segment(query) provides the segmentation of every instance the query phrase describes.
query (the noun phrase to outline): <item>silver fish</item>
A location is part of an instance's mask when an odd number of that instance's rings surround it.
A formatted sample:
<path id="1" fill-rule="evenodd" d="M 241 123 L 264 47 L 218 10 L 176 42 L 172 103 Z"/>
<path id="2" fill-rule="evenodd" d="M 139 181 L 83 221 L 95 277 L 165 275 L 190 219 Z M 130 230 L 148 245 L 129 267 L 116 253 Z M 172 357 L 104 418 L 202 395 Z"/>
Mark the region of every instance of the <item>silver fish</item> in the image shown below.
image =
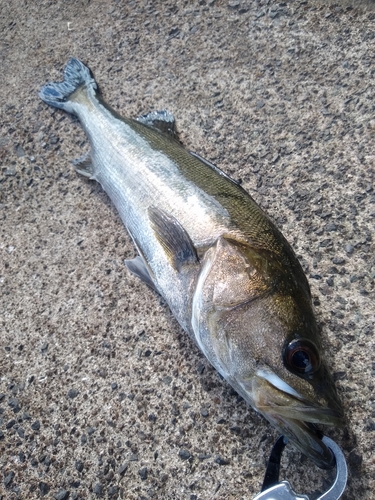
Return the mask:
<path id="1" fill-rule="evenodd" d="M 76 171 L 99 182 L 116 207 L 140 255 L 126 263 L 127 268 L 163 296 L 181 326 L 197 344 L 211 363 L 243 398 L 320 467 L 333 466 L 332 452 L 324 444 L 316 424 L 338 425 L 342 423 L 342 409 L 322 353 L 321 340 L 312 308 L 309 285 L 295 254 L 280 232 L 247 192 L 217 167 L 199 156 L 184 149 L 175 137 L 174 117 L 167 111 L 152 112 L 135 120 L 122 117 L 103 102 L 90 70 L 77 59 L 71 58 L 64 71 L 64 82 L 46 84 L 38 94 L 44 102 L 78 116 L 92 147 L 89 154 L 74 162 Z"/>

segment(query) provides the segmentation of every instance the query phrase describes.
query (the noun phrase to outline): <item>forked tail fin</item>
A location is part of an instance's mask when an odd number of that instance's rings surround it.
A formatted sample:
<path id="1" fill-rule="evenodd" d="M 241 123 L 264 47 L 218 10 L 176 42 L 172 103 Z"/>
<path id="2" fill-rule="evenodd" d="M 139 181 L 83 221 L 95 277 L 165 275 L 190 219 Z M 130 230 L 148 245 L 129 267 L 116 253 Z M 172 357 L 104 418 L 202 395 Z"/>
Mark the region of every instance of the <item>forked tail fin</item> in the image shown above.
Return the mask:
<path id="1" fill-rule="evenodd" d="M 72 113 L 76 113 L 75 102 L 70 98 L 80 87 L 84 87 L 86 92 L 94 94 L 97 89 L 97 85 L 90 70 L 82 62 L 75 58 L 70 58 L 64 70 L 64 80 L 61 82 L 49 83 L 43 86 L 39 92 L 39 97 L 46 103 L 50 105 L 64 110 L 67 112 Z"/>

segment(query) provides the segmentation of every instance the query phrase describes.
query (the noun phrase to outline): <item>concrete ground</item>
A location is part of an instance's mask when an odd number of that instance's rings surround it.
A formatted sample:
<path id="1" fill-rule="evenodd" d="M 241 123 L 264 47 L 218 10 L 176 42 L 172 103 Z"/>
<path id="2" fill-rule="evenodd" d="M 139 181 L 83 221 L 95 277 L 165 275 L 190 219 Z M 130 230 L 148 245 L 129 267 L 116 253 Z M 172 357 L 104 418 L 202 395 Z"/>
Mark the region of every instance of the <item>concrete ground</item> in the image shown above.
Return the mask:
<path id="1" fill-rule="evenodd" d="M 224 499 L 251 499 L 260 490 L 266 461 L 277 432 L 242 401 L 218 375 L 177 324 L 161 298 L 128 273 L 122 261 L 135 255 L 134 247 L 112 205 L 99 186 L 76 175 L 70 161 L 87 151 L 86 139 L 76 120 L 41 103 L 36 93 L 44 82 L 60 80 L 68 56 L 78 57 L 92 69 L 107 101 L 122 113 L 132 117 L 165 107 L 175 114 L 182 143 L 218 165 L 242 184 L 275 221 L 295 249 L 309 278 L 318 319 L 326 340 L 326 353 L 349 421 L 347 430 L 324 429 L 346 452 L 350 476 L 344 499 L 373 499 L 375 490 L 374 301 L 375 134 L 374 97 L 375 11 L 308 1 L 236 0 L 165 1 L 85 0 L 47 1 L 5 0 L 0 5 L 1 80 L 0 161 L 0 499 L 8 499 Z M 282 478 L 289 478 L 295 490 L 315 497 L 329 485 L 333 475 L 317 468 L 290 446 L 283 457 Z"/>

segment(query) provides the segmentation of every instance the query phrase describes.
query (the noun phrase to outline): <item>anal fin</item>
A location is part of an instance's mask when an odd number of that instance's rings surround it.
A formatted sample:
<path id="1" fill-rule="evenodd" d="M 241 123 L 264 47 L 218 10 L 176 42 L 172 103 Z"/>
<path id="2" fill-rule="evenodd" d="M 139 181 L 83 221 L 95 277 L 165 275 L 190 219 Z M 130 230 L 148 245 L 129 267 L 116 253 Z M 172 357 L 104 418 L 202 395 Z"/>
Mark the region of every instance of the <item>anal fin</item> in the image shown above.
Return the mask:
<path id="1" fill-rule="evenodd" d="M 90 151 L 88 151 L 80 157 L 72 161 L 72 162 L 77 173 L 78 173 L 92 180 L 96 180 L 96 178 L 94 174 L 94 170 L 91 159 L 91 155 Z"/>
<path id="2" fill-rule="evenodd" d="M 142 257 L 138 256 L 130 260 L 124 260 L 124 262 L 129 271 L 136 276 L 146 283 L 149 287 L 156 291 L 158 291 L 156 288 L 154 283 L 151 277 L 148 269 Z"/>
<path id="3" fill-rule="evenodd" d="M 193 264 L 199 262 L 196 250 L 188 234 L 176 218 L 168 214 L 162 210 L 153 206 L 148 208 L 148 214 L 150 219 L 151 225 L 156 237 L 167 256 L 169 261 L 174 269 L 180 271 L 182 267 L 187 264 Z"/>

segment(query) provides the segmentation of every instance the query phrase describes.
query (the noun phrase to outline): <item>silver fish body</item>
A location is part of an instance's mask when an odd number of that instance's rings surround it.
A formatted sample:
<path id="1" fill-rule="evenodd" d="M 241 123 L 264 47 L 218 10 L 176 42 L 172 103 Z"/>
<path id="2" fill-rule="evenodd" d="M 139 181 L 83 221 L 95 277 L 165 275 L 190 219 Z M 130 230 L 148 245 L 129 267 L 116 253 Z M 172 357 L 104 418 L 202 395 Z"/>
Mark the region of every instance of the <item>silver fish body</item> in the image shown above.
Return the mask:
<path id="1" fill-rule="evenodd" d="M 167 112 L 155 112 L 135 120 L 122 118 L 102 101 L 95 82 L 88 68 L 75 58 L 70 60 L 65 70 L 63 82 L 46 84 L 38 94 L 46 103 L 77 115 L 90 141 L 91 150 L 88 156 L 75 162 L 76 170 L 100 183 L 116 207 L 138 250 L 139 257 L 127 262 L 128 268 L 160 293 L 165 299 L 179 323 L 195 341 L 212 364 L 252 407 L 263 415 L 321 467 L 332 467 L 332 454 L 321 440 L 315 423 L 339 424 L 342 417 L 340 403 L 321 352 L 321 340 L 312 309 L 309 285 L 298 261 L 286 240 L 262 210 L 244 190 L 215 166 L 183 148 L 175 138 L 173 117 Z"/>

